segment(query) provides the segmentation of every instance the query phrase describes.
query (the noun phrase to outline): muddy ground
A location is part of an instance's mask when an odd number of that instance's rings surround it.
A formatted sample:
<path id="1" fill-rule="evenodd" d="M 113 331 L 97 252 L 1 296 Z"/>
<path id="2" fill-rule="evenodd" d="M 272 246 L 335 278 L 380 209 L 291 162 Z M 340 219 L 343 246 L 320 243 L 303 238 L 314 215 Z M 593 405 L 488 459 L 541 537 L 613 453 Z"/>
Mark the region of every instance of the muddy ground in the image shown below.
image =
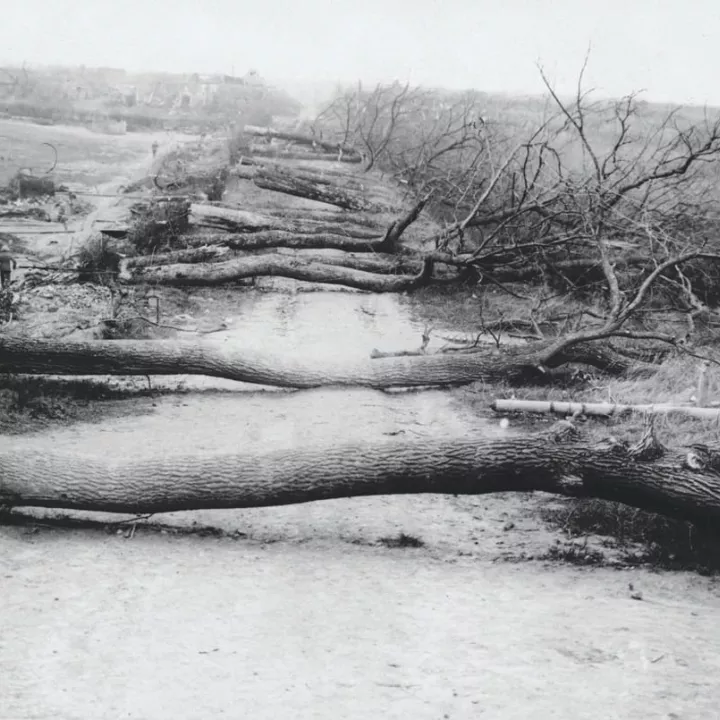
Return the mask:
<path id="1" fill-rule="evenodd" d="M 282 718 L 718 718 L 720 631 L 714 621 L 720 605 L 716 579 L 628 567 L 606 547 L 607 567 L 580 568 L 548 561 L 551 548 L 566 539 L 542 523 L 538 509 L 561 499 L 510 493 L 481 497 L 424 496 L 357 498 L 265 509 L 176 513 L 146 518 L 19 509 L 0 525 L 0 718 L 180 718 L 231 717 Z M 156 381 L 144 396 L 87 404 L 82 412 L 21 428 L 30 432 L 0 435 L 0 442 L 34 449 L 48 447 L 102 455 L 212 452 L 248 443 L 277 447 L 358 437 L 377 441 L 394 432 L 459 434 L 481 425 L 487 433 L 516 432 L 464 403 L 462 393 L 416 392 L 406 394 L 348 390 L 274 392 L 181 376 L 166 383 L 177 391 L 165 395 Z M 415 348 L 427 320 L 407 297 L 222 291 L 164 295 L 164 323 L 188 330 L 224 326 L 219 339 L 269 344 L 289 351 L 354 357 L 376 346 L 385 350 Z M 150 138 L 99 136 L 116 154 L 115 176 L 99 178 L 108 192 L 148 168 Z M 37 335 L 42 319 L 57 333 L 57 317 L 71 305 L 61 293 L 25 309 L 28 326 Z M 63 235 L 51 246 L 45 236 L 24 235 L 29 254 L 67 251 L 72 236 Z M 96 199 L 96 214 L 76 221 L 79 234 L 112 209 L 112 200 Z M 75 315 L 90 321 L 78 299 Z"/>

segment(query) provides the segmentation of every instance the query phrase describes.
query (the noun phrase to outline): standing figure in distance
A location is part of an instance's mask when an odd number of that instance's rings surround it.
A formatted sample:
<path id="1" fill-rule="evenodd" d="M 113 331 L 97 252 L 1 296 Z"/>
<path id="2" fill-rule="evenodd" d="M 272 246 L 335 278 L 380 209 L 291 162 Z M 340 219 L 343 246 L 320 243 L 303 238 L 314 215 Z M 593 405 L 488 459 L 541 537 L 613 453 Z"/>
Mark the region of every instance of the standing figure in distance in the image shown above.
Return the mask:
<path id="1" fill-rule="evenodd" d="M 159 144 L 156 139 L 152 144 L 151 149 L 152 147 L 152 153 L 154 159 L 156 157 L 157 151 L 159 147 Z"/>
<path id="2" fill-rule="evenodd" d="M 17 268 L 17 263 L 12 254 L 10 248 L 7 244 L 2 244 L 0 247 L 0 289 L 4 289 L 9 288 L 12 278 L 12 271 Z"/>

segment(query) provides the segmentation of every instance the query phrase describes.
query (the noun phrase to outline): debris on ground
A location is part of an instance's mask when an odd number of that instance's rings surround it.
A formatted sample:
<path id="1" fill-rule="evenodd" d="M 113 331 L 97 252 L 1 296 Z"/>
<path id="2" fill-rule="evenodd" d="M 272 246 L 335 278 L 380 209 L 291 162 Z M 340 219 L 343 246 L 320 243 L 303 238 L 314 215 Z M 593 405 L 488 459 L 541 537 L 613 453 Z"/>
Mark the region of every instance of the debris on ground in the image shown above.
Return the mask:
<path id="1" fill-rule="evenodd" d="M 73 217 L 86 216 L 94 207 L 88 202 L 79 198 L 73 192 L 68 192 L 61 195 L 43 195 L 27 198 L 14 198 L 7 192 L 7 188 L 0 188 L 0 218 L 7 219 L 30 220 L 45 222 L 58 222 L 63 223 Z"/>

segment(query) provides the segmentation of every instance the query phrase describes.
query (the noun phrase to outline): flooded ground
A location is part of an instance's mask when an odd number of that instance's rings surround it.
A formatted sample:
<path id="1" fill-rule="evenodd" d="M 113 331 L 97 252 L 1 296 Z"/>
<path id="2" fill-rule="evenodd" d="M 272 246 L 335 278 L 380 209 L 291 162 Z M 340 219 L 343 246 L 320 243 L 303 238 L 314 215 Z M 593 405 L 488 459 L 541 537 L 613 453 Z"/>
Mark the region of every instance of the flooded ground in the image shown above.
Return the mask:
<path id="1" fill-rule="evenodd" d="M 716 717 L 719 704 L 720 633 L 714 620 L 720 606 L 716 581 L 687 574 L 556 566 L 540 560 L 557 539 L 534 514 L 538 499 L 530 495 L 502 494 L 483 497 L 424 495 L 352 498 L 281 507 L 171 513 L 146 519 L 90 513 L 69 513 L 71 520 L 98 520 L 99 525 L 57 527 L 58 512 L 27 509 L 27 522 L 0 527 L 0 718 L 182 718 L 217 717 L 293 718 L 632 718 L 695 719 Z M 317 446 L 356 439 L 371 443 L 399 433 L 431 438 L 514 432 L 476 414 L 450 394 L 437 390 L 391 393 L 357 389 L 266 392 L 256 386 L 181 375 L 161 381 L 192 392 L 126 400 L 121 415 L 0 440 L 21 452 L 65 451 L 106 458 L 175 456 L 249 447 L 257 450 Z M 343 363 L 367 358 L 371 351 L 417 350 L 427 324 L 410 297 L 330 292 L 300 293 L 290 283 L 280 292 L 233 290 L 194 291 L 186 302 L 162 305 L 162 323 L 212 334 L 205 337 L 272 355 Z M 123 136 L 99 141 L 127 148 L 127 157 L 98 182 L 110 191 L 145 171 L 151 160 L 148 137 Z M 113 212 L 114 200 L 97 199 L 96 213 L 74 228 L 79 235 Z M 436 327 L 429 348 L 442 347 L 453 328 Z M 54 252 L 42 236 L 28 238 L 31 245 Z"/>

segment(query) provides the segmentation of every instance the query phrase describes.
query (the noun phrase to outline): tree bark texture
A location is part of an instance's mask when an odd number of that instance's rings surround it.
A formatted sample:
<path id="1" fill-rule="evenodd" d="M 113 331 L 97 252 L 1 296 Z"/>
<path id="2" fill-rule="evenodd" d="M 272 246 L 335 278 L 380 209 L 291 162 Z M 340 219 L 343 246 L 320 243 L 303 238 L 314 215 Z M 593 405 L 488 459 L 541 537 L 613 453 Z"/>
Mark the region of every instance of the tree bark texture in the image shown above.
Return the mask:
<path id="1" fill-rule="evenodd" d="M 295 248 L 287 246 L 248 249 L 244 247 L 230 249 L 228 245 L 204 245 L 199 247 L 149 255 L 131 257 L 120 261 L 120 279 L 129 278 L 136 269 L 164 265 L 228 261 L 232 259 L 256 257 L 262 254 L 280 254 L 291 259 L 295 258 L 302 262 L 311 262 L 346 267 L 371 273 L 416 275 L 422 270 L 422 261 L 386 253 L 352 252 L 324 247 L 316 249 Z M 362 250 L 368 249 L 363 245 Z"/>
<path id="2" fill-rule="evenodd" d="M 286 218 L 292 221 L 310 221 L 326 223 L 331 223 L 338 225 L 357 226 L 363 228 L 373 229 L 376 234 L 382 234 L 385 230 L 385 224 L 372 215 L 343 211 L 337 208 L 293 208 L 287 209 L 273 208 L 273 218 Z"/>
<path id="3" fill-rule="evenodd" d="M 296 258 L 305 262 L 313 262 L 341 266 L 372 273 L 416 275 L 421 272 L 423 265 L 422 261 L 415 261 L 392 254 L 364 252 L 354 253 L 336 249 L 302 249 L 278 248 L 277 252 L 290 258 Z"/>
<path id="4" fill-rule="evenodd" d="M 463 385 L 477 381 L 506 380 L 519 383 L 543 381 L 547 371 L 537 363 L 544 346 L 539 343 L 523 348 L 508 348 L 502 351 L 441 353 L 408 357 L 387 357 L 352 363 L 333 364 L 332 359 L 322 364 L 308 364 L 284 355 L 271 356 L 210 341 L 201 342 L 152 340 L 120 340 L 80 342 L 0 336 L 0 373 L 67 375 L 203 375 L 256 384 L 290 388 L 307 388 L 327 386 L 361 386 L 378 388 Z M 568 347 L 546 367 L 556 367 L 569 362 L 592 364 L 616 375 L 636 367 L 637 363 L 594 344 Z"/>
<path id="5" fill-rule="evenodd" d="M 381 274 L 337 264 L 319 262 L 297 256 L 290 256 L 278 253 L 269 253 L 242 257 L 215 263 L 175 264 L 136 268 L 120 278 L 126 283 L 147 283 L 174 286 L 209 286 L 223 284 L 250 277 L 265 276 L 280 276 L 309 282 L 339 284 L 358 289 L 374 292 L 400 292 L 414 289 L 428 283 L 431 275 L 432 265 L 430 261 L 426 262 L 421 272 L 414 276 Z"/>
<path id="6" fill-rule="evenodd" d="M 128 269 L 173 264 L 184 264 L 201 263 L 220 259 L 230 253 L 230 248 L 219 245 L 212 245 L 147 255 L 130 257 L 121 262 L 121 266 Z"/>
<path id="7" fill-rule="evenodd" d="M 596 497 L 691 520 L 720 520 L 720 475 L 714 469 L 718 454 L 712 447 L 666 451 L 659 457 L 650 460 L 628 448 L 612 443 L 591 444 L 552 432 L 496 439 L 433 440 L 413 438 L 390 438 L 384 443 L 342 444 L 315 449 L 303 447 L 259 453 L 247 444 L 230 453 L 136 459 L 130 454 L 112 458 L 28 447 L 21 442 L 0 446 L 0 504 L 65 508 L 96 511 L 151 513 L 196 509 L 274 506 L 346 497 L 423 493 L 471 495 L 512 491 L 542 491 L 574 497 Z"/>
<path id="8" fill-rule="evenodd" d="M 350 155 L 344 152 L 341 156 L 338 152 L 332 153 L 326 153 L 300 152 L 289 150 L 282 150 L 274 148 L 253 146 L 251 150 L 253 156 L 269 157 L 276 159 L 322 161 L 332 163 L 342 162 L 343 163 L 358 164 L 362 162 L 362 157 L 358 155 Z"/>
<path id="9" fill-rule="evenodd" d="M 190 224 L 200 227 L 224 230 L 228 232 L 245 233 L 273 230 L 301 234 L 330 234 L 335 233 L 349 237 L 357 237 L 371 240 L 378 238 L 379 233 L 371 228 L 348 226 L 347 222 L 332 222 L 328 220 L 317 220 L 279 217 L 215 205 L 193 203 L 190 210 Z"/>
<path id="10" fill-rule="evenodd" d="M 366 200 L 362 193 L 339 187 L 327 181 L 311 180 L 298 174 L 264 169 L 259 169 L 252 178 L 254 184 L 261 188 L 323 203 L 332 205 L 348 210 L 360 211 L 373 209 L 373 205 Z"/>
<path id="11" fill-rule="evenodd" d="M 365 176 L 361 178 L 350 172 L 332 172 L 328 169 L 318 169 L 300 166 L 296 164 L 274 163 L 265 161 L 249 160 L 241 163 L 232 170 L 231 174 L 246 179 L 252 179 L 262 173 L 290 175 L 292 178 L 326 186 L 333 186 L 337 188 L 361 192 L 368 188 L 380 191 L 387 191 L 387 184 L 370 177 Z"/>
<path id="12" fill-rule="evenodd" d="M 209 245 L 223 245 L 236 250 L 255 250 L 275 248 L 287 248 L 315 250 L 341 250 L 352 252 L 385 253 L 392 249 L 384 236 L 365 239 L 342 234 L 330 233 L 300 234 L 279 230 L 270 230 L 251 233 L 203 233 L 184 236 L 182 241 L 190 247 L 199 247 Z M 417 261 L 422 261 L 422 256 L 414 256 Z M 405 260 L 412 261 L 413 257 L 408 256 Z"/>
<path id="13" fill-rule="evenodd" d="M 246 125 L 243 131 L 249 135 L 279 139 L 315 147 L 328 152 L 333 152 L 337 153 L 341 150 L 349 155 L 359 155 L 354 147 L 333 143 L 324 142 L 314 137 L 301 134 L 284 132 L 256 126 Z"/>

